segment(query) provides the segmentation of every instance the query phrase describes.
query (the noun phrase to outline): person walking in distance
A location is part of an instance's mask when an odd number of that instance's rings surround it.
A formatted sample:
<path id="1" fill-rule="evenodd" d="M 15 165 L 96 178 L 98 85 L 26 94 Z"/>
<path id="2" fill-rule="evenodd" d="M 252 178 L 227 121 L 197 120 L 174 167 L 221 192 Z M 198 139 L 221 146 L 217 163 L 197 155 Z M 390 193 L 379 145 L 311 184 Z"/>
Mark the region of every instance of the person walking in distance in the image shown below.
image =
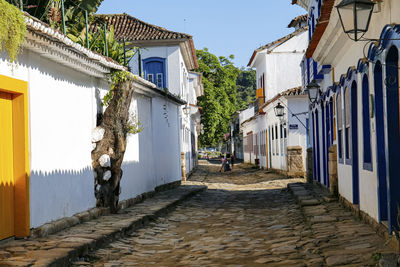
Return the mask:
<path id="1" fill-rule="evenodd" d="M 220 173 L 223 169 L 225 172 L 226 158 L 222 153 L 220 157 L 221 159 L 221 167 L 219 171 Z"/>
<path id="2" fill-rule="evenodd" d="M 234 157 L 235 159 L 233 152 L 231 155 L 230 162 L 232 171 L 234 168 Z"/>

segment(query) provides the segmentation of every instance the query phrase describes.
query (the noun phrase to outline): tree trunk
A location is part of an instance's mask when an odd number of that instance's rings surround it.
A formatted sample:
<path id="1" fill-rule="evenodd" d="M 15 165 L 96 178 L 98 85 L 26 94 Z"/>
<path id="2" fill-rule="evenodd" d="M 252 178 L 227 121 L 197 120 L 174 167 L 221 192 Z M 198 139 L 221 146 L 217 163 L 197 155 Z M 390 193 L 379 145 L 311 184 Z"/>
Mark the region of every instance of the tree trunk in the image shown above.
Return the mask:
<path id="1" fill-rule="evenodd" d="M 123 173 L 121 167 L 123 160 L 126 147 L 127 129 L 128 122 L 130 117 L 129 110 L 134 91 L 132 81 L 129 80 L 116 84 L 113 90 L 113 95 L 108 106 L 105 111 L 100 124 L 95 130 L 93 140 L 96 145 L 92 153 L 92 165 L 94 170 L 95 182 L 96 207 L 110 207 L 110 211 L 115 214 L 118 210 L 118 206 L 120 191 L 120 183 Z"/>

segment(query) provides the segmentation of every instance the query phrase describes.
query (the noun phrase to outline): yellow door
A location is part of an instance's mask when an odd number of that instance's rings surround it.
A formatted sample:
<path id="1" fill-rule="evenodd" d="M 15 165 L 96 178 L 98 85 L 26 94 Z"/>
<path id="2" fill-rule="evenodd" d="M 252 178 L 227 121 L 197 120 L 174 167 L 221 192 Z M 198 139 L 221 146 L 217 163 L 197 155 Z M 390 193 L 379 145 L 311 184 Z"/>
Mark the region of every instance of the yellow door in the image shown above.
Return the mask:
<path id="1" fill-rule="evenodd" d="M 12 104 L 12 95 L 7 93 L 0 92 L 0 240 L 13 236 L 14 236 L 14 178 L 13 149 L 13 135 Z"/>

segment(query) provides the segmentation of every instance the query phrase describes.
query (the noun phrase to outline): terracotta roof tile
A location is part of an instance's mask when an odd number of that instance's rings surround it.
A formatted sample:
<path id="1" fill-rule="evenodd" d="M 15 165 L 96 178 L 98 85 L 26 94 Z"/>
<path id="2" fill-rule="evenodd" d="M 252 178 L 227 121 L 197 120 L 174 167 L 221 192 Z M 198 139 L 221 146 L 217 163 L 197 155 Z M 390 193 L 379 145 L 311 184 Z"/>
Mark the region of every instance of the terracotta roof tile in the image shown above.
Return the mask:
<path id="1" fill-rule="evenodd" d="M 293 20 L 289 23 L 288 28 L 294 27 L 300 22 L 306 22 L 308 17 L 307 13 L 302 15 L 298 16 L 293 19 L 291 19 Z"/>
<path id="2" fill-rule="evenodd" d="M 308 47 L 306 53 L 306 57 L 309 58 L 313 56 L 313 54 L 317 47 L 328 25 L 330 18 L 331 13 L 333 9 L 335 0 L 324 0 L 321 9 L 321 14 L 320 16 L 313 35 L 311 39 Z"/>
<path id="3" fill-rule="evenodd" d="M 112 24 L 114 27 L 115 37 L 121 41 L 124 36 L 127 41 L 144 41 L 153 40 L 190 39 L 192 38 L 192 36 L 184 33 L 174 32 L 161 27 L 144 22 L 125 13 L 121 14 L 101 14 L 96 16 L 104 19 L 108 29 Z"/>

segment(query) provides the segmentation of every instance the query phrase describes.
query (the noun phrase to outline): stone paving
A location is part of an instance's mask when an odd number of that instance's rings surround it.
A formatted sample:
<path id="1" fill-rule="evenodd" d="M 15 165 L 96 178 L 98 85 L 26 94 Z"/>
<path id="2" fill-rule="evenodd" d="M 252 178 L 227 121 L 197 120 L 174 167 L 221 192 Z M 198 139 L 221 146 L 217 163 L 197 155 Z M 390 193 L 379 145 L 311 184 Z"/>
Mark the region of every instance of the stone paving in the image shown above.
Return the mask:
<path id="1" fill-rule="evenodd" d="M 97 219 L 88 221 L 46 237 L 4 242 L 0 243 L 0 266 L 71 266 L 71 259 L 76 259 L 76 257 L 87 254 L 89 250 L 93 250 L 101 247 L 133 231 L 141 228 L 149 222 L 162 215 L 170 209 L 186 198 L 206 188 L 203 186 L 196 186 L 186 185 L 178 188 L 156 193 L 154 197 L 147 199 L 143 202 L 122 210 L 117 214 L 102 216 Z"/>
<path id="2" fill-rule="evenodd" d="M 171 213 L 152 222 L 145 228 L 140 229 L 118 240 L 75 261 L 74 266 L 200 266 L 376 266 L 380 256 L 395 253 L 369 226 L 358 221 L 335 200 L 321 190 L 310 188 L 304 185 L 303 180 L 286 178 L 263 170 L 256 170 L 244 164 L 235 167 L 234 172 L 218 173 L 218 165 L 203 163 L 187 183 L 194 185 L 205 184 L 209 190 L 199 193 L 187 201 L 180 204 Z"/>

